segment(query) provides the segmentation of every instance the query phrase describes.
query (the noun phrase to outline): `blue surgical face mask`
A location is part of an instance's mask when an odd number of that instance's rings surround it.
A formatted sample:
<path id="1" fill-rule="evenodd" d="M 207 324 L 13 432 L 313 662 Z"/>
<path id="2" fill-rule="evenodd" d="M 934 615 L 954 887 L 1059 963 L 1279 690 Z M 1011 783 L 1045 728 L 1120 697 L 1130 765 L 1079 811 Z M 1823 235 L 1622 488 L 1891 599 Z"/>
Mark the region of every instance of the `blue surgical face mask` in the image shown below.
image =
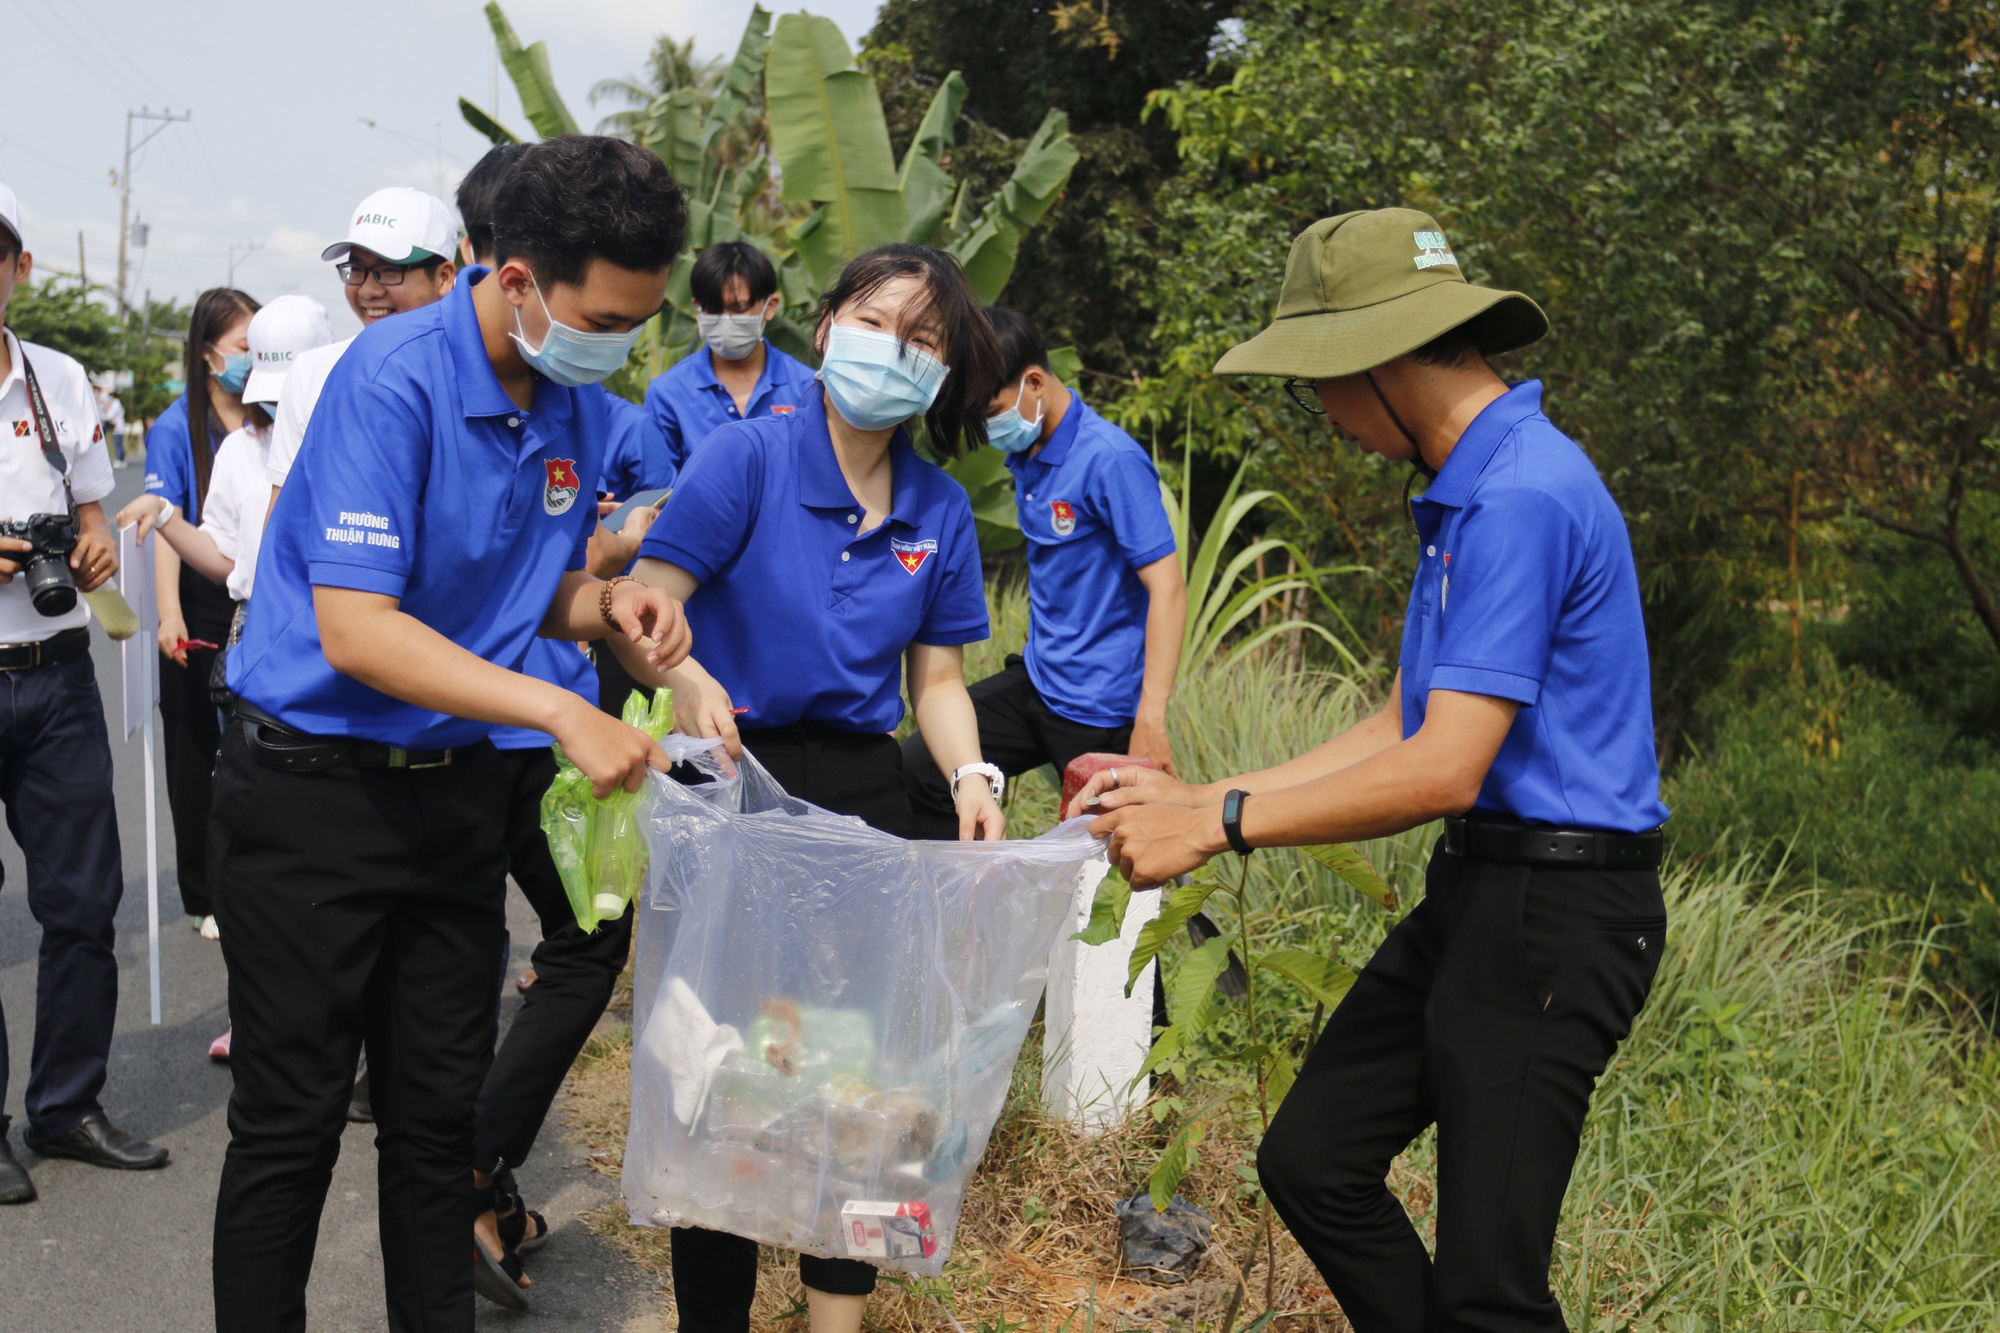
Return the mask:
<path id="1" fill-rule="evenodd" d="M 215 382 L 228 393 L 239 395 L 245 386 L 253 364 L 253 354 L 246 352 L 224 355 L 224 366 L 221 371 L 212 373 Z"/>
<path id="2" fill-rule="evenodd" d="M 540 348 L 530 348 L 520 329 L 519 308 L 515 309 L 517 329 L 509 334 L 530 366 L 554 382 L 572 388 L 601 382 L 622 367 L 642 333 L 643 324 L 626 333 L 592 333 L 576 329 L 555 320 L 535 282 L 535 292 L 550 322 Z"/>
<path id="3" fill-rule="evenodd" d="M 858 430 L 885 430 L 929 410 L 950 370 L 939 359 L 884 332 L 837 324 L 832 326 L 818 376 L 840 416 Z"/>
<path id="4" fill-rule="evenodd" d="M 1019 408 L 1021 397 L 1025 390 L 1025 379 L 1014 405 L 987 418 L 986 425 L 989 443 L 1006 454 L 1020 453 L 1033 447 L 1040 437 L 1044 413 L 1043 407 L 1038 404 L 1037 417 L 1031 422 L 1022 417 Z"/>

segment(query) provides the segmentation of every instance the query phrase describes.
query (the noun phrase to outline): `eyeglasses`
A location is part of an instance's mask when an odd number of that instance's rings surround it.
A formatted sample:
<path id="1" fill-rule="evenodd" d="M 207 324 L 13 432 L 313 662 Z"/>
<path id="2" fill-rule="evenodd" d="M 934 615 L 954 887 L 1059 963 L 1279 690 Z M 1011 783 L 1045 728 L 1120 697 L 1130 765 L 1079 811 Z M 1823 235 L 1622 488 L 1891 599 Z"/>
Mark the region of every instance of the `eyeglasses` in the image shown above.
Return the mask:
<path id="1" fill-rule="evenodd" d="M 1303 412 L 1313 416 L 1323 418 L 1327 412 L 1317 392 L 1316 380 L 1292 377 L 1282 383 L 1289 400 Z"/>
<path id="2" fill-rule="evenodd" d="M 345 285 L 356 287 L 364 285 L 372 274 L 378 284 L 387 287 L 402 285 L 405 275 L 414 265 L 400 265 L 388 263 L 371 266 L 347 262 L 336 263 L 336 272 Z"/>

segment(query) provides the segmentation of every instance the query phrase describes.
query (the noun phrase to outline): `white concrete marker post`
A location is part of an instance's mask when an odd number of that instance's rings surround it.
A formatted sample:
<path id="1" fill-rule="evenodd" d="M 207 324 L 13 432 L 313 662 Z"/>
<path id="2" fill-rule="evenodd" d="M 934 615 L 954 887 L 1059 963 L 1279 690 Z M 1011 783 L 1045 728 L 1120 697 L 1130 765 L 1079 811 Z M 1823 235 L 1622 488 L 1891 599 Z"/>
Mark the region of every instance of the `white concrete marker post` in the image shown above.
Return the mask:
<path id="1" fill-rule="evenodd" d="M 1131 952 L 1140 929 L 1160 913 L 1160 892 L 1133 893 L 1118 943 L 1088 947 L 1068 937 L 1087 926 L 1096 889 L 1110 867 L 1101 859 L 1086 865 L 1080 873 L 1070 921 L 1052 950 L 1045 1009 L 1044 1101 L 1052 1113 L 1092 1133 L 1110 1128 L 1144 1100 L 1145 1089 L 1132 1087 L 1152 1041 L 1153 962 L 1138 978 L 1128 999 L 1124 990 Z"/>
<path id="2" fill-rule="evenodd" d="M 123 677 L 124 735 L 128 742 L 135 733 L 143 732 L 151 1023 L 156 1026 L 162 1022 L 158 875 L 157 805 L 155 769 L 155 707 L 159 699 L 158 620 L 154 568 L 154 545 L 150 533 L 145 541 L 134 541 L 135 525 L 128 525 L 119 531 L 119 590 L 140 620 L 138 632 L 120 644 Z"/>

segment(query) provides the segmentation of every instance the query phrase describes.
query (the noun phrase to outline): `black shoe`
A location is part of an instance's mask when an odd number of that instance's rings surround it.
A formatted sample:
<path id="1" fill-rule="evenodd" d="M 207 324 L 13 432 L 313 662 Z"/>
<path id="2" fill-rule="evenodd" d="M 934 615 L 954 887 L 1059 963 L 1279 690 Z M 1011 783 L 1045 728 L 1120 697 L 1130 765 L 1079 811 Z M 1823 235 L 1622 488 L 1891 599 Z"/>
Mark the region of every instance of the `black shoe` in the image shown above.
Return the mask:
<path id="1" fill-rule="evenodd" d="M 0 1205 L 22 1204 L 32 1202 L 37 1198 L 37 1192 L 29 1175 L 12 1154 L 4 1136 L 4 1130 L 0 1130 Z"/>
<path id="2" fill-rule="evenodd" d="M 132 1136 L 114 1126 L 101 1110 L 93 1110 L 70 1132 L 52 1140 L 40 1140 L 30 1131 L 24 1133 L 24 1144 L 42 1156 L 70 1158 L 105 1168 L 125 1170 L 148 1170 L 164 1167 L 169 1161 L 168 1150 Z"/>
<path id="3" fill-rule="evenodd" d="M 354 1123 L 372 1123 L 374 1119 L 370 1089 L 369 1073 L 364 1055 L 355 1083 L 347 1112 L 347 1121 Z"/>

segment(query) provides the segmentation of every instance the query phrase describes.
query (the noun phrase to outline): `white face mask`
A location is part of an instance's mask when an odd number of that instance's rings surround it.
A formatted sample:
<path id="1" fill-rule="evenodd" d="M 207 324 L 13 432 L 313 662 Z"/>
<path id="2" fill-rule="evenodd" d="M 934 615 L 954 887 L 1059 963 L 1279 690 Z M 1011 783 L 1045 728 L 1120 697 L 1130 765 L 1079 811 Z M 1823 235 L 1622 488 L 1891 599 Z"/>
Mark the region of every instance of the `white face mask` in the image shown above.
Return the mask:
<path id="1" fill-rule="evenodd" d="M 761 342 L 766 321 L 762 311 L 742 314 L 713 314 L 697 311 L 697 326 L 699 335 L 715 355 L 725 361 L 738 361 L 749 357 Z"/>

